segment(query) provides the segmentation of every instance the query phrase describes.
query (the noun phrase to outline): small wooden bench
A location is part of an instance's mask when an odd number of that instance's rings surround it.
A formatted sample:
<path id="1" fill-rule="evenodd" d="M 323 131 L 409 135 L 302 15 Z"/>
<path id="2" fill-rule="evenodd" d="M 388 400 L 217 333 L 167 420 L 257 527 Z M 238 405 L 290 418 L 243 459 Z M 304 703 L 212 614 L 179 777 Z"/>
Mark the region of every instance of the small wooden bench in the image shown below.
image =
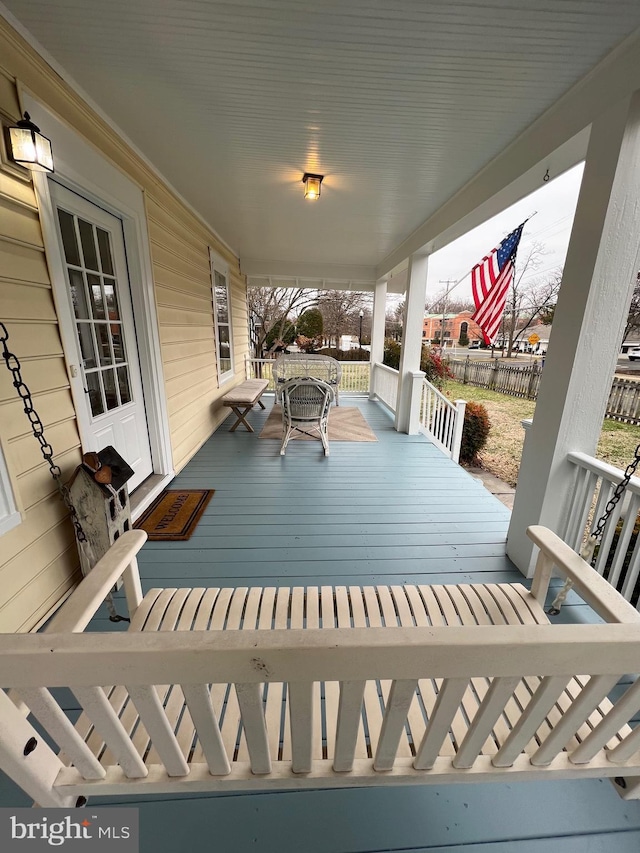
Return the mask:
<path id="1" fill-rule="evenodd" d="M 243 382 L 224 395 L 223 400 L 223 405 L 231 408 L 237 418 L 230 430 L 231 432 L 235 431 L 239 424 L 243 424 L 249 432 L 254 432 L 253 428 L 246 420 L 246 416 L 257 402 L 263 410 L 265 407 L 260 398 L 268 386 L 268 380 L 256 379 L 250 379 Z"/>

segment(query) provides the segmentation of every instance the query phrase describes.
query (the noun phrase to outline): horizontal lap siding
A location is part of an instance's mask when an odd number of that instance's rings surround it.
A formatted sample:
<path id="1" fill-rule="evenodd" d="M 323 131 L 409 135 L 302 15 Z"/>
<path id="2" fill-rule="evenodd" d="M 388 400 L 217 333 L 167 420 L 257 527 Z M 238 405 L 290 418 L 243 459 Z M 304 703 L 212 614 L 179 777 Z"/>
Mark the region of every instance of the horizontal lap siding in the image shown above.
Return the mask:
<path id="1" fill-rule="evenodd" d="M 229 411 L 221 406 L 221 398 L 229 386 L 219 387 L 216 359 L 216 349 L 209 255 L 210 246 L 229 263 L 236 378 L 244 376 L 244 355 L 248 347 L 245 286 L 238 270 L 238 261 L 195 219 L 178 206 L 169 193 L 156 191 L 147 194 L 147 208 L 156 293 L 165 384 L 175 470 L 180 470 L 220 424 Z"/>
<path id="2" fill-rule="evenodd" d="M 42 235 L 32 185 L 0 165 L 0 316 L 10 334 L 9 347 L 21 361 L 23 376 L 33 395 L 33 399 L 64 475 L 68 476 L 79 462 L 79 436 L 71 397 L 43 245 Z M 71 526 L 25 415 L 8 371 L 0 363 L 0 435 L 18 506 L 23 516 L 23 522 L 0 538 L 0 632 L 26 631 L 34 627 L 64 596 L 78 580 L 78 563 Z M 17 119 L 19 115 L 14 83 L 0 72 L 0 110 L 8 117 Z"/>
<path id="3" fill-rule="evenodd" d="M 208 251 L 210 246 L 229 263 L 230 275 L 236 381 L 244 377 L 244 358 L 248 345 L 245 283 L 239 272 L 239 261 L 197 217 L 190 212 L 118 135 L 87 107 L 5 21 L 0 18 L 0 111 L 12 122 L 20 116 L 16 79 L 93 145 L 140 188 L 146 200 L 160 338 L 174 467 L 180 471 L 228 413 L 219 400 L 233 382 L 219 389 L 216 366 L 214 326 Z M 23 364 L 25 376 L 54 448 L 55 458 L 67 477 L 80 461 L 80 442 L 64 359 L 32 183 L 16 177 L 11 168 L 0 167 L 0 316 L 11 333 L 11 345 Z M 64 597 L 78 579 L 77 561 L 71 528 L 16 395 L 9 375 L 0 363 L 0 435 L 24 522 L 0 538 L 0 631 L 26 631 L 37 625 Z"/>

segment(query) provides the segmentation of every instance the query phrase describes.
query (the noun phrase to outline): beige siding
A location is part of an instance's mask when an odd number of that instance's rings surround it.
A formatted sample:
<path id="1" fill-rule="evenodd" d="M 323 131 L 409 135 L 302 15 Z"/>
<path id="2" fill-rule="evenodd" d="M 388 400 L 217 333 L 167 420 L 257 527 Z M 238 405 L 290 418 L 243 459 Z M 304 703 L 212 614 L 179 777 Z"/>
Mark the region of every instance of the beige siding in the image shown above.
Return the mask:
<path id="1" fill-rule="evenodd" d="M 0 112 L 13 122 L 20 116 L 16 82 L 20 81 L 143 190 L 146 204 L 174 468 L 180 471 L 228 413 L 221 405 L 221 397 L 234 382 L 218 387 L 209 254 L 210 247 L 229 263 L 236 382 L 244 378 L 244 357 L 248 349 L 246 287 L 236 258 L 200 220 L 190 212 L 127 145 L 85 105 L 4 20 L 0 19 Z M 12 347 L 19 357 L 60 466 L 68 476 L 80 460 L 80 443 L 56 316 L 36 204 L 30 181 L 15 176 L 15 170 L 0 165 L 0 317 L 10 330 Z M 61 601 L 79 577 L 72 530 L 8 375 L 0 363 L 0 434 L 24 522 L 0 539 L 0 631 L 30 630 Z"/>
<path id="2" fill-rule="evenodd" d="M 0 316 L 10 334 L 9 347 L 20 360 L 25 381 L 33 393 L 34 404 L 45 425 L 47 438 L 55 449 L 56 459 L 68 475 L 79 460 L 79 439 L 62 350 L 33 190 L 30 182 L 15 176 L 11 168 L 0 164 Z M 72 529 L 15 390 L 9 372 L 0 363 L 0 436 L 12 478 L 16 500 L 23 516 L 23 522 L 3 536 L 0 542 L 0 632 L 25 631 L 37 624 L 77 581 L 77 566 Z M 0 74 L 0 111 L 9 119 L 18 118 L 14 87 L 6 76 Z"/>
<path id="3" fill-rule="evenodd" d="M 156 190 L 147 194 L 147 208 L 162 350 L 162 355 L 175 470 L 183 467 L 229 412 L 220 405 L 220 398 L 229 386 L 219 387 L 217 371 L 209 250 L 210 246 L 229 263 L 234 352 L 234 369 L 238 380 L 244 377 L 244 356 L 248 348 L 246 294 L 244 282 L 238 271 L 238 261 L 194 217 L 190 217 L 169 193 Z"/>

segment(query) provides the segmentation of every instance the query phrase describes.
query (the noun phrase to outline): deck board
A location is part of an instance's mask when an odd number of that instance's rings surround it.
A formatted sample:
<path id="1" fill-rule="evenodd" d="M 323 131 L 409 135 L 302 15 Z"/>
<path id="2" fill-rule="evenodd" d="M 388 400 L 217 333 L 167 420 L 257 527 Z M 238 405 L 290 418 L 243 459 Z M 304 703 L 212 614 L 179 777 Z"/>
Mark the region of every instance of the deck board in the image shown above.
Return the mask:
<path id="1" fill-rule="evenodd" d="M 342 405 L 358 405 L 379 440 L 375 443 L 331 442 L 331 457 L 323 457 L 319 442 L 290 442 L 285 458 L 279 456 L 279 442 L 257 439 L 272 404 L 265 396 L 266 412 L 253 410 L 248 417 L 256 433 L 229 433 L 230 417 L 172 483 L 175 488 L 214 488 L 214 495 L 190 541 L 146 544 L 138 558 L 144 588 L 180 586 L 267 586 L 490 583 L 522 581 L 522 577 L 504 554 L 509 511 L 475 480 L 422 437 L 396 434 L 389 412 L 375 403 L 343 397 Z M 122 797 L 104 802 L 134 804 L 140 808 L 141 852 L 150 853 L 212 849 L 228 853 L 298 851 L 309 853 L 374 853 L 380 851 L 448 853 L 479 849 L 500 853 L 583 853 L 633 853 L 640 849 L 640 803 L 620 801 L 610 783 L 600 780 L 503 784 L 424 786 L 154 798 L 141 802 Z M 591 621 L 594 615 L 571 594 L 559 621 Z M 27 804 L 19 791 L 0 780 L 1 805 Z M 88 630 L 123 630 L 126 626 L 109 624 L 103 607 Z M 70 691 L 59 692 L 68 709 L 78 708 Z"/>

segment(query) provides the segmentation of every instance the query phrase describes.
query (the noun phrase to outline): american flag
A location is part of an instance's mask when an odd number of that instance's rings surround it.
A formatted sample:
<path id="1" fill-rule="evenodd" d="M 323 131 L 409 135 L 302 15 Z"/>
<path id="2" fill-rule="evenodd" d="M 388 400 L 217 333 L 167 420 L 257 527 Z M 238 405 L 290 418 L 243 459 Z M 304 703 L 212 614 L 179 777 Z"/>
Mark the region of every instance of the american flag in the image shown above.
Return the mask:
<path id="1" fill-rule="evenodd" d="M 490 346 L 495 340 L 503 315 L 507 294 L 514 277 L 515 259 L 525 222 L 504 238 L 501 244 L 472 269 L 472 289 L 476 310 L 472 317 L 482 331 L 485 343 Z"/>

